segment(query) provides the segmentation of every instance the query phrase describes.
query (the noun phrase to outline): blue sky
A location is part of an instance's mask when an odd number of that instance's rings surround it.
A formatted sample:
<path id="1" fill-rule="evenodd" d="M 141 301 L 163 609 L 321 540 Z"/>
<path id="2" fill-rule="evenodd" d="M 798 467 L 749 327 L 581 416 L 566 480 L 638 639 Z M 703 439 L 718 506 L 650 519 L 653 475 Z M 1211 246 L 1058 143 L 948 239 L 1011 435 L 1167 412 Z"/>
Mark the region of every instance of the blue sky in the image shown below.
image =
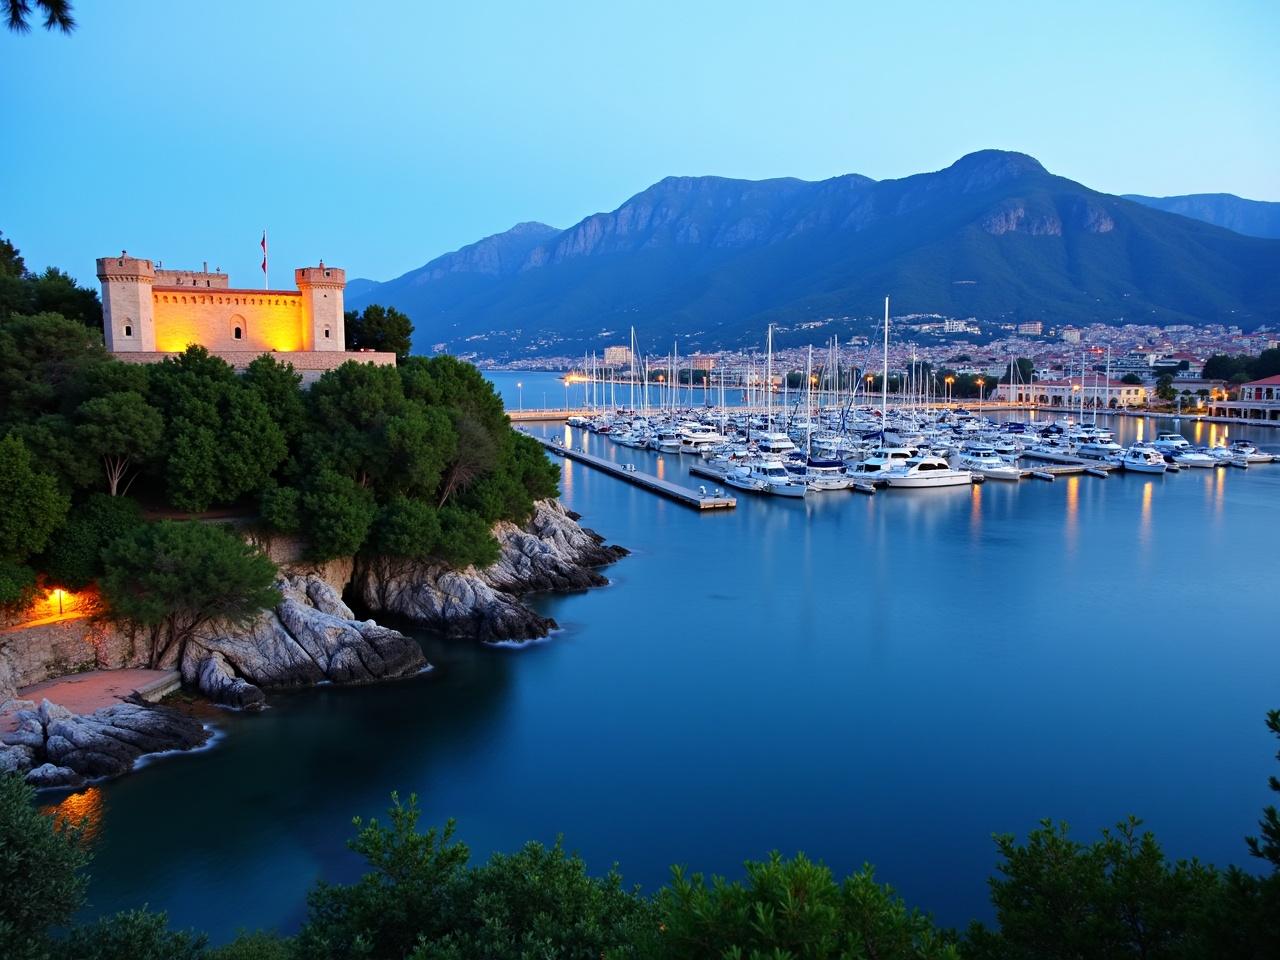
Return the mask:
<path id="1" fill-rule="evenodd" d="M 1 125 L 7 173 L 0 191 L 0 230 L 22 248 L 30 266 L 59 265 L 91 281 L 94 257 L 125 249 L 181 267 L 208 261 L 231 271 L 233 282 L 257 286 L 259 232 L 270 228 L 274 283 L 289 285 L 292 267 L 323 258 L 355 275 L 387 279 L 445 252 L 526 219 L 566 226 L 671 174 L 822 178 L 849 172 L 887 179 L 940 168 L 975 148 L 998 147 L 1028 151 L 1053 171 L 1106 191 L 1163 194 L 1220 191 L 1280 201 L 1280 14 L 1270 2 L 863 2 L 427 3 L 79 1 L 74 36 L 0 34 L 0 80 L 6 93 Z"/>

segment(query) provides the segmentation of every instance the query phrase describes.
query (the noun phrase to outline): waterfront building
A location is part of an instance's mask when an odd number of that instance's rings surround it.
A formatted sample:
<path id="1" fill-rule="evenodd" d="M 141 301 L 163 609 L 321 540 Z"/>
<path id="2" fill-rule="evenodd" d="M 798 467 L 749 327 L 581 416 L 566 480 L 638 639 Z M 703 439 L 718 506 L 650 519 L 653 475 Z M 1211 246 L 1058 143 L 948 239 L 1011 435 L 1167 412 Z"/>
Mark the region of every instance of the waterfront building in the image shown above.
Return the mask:
<path id="1" fill-rule="evenodd" d="M 1210 416 L 1273 422 L 1280 422 L 1280 375 L 1276 375 L 1240 385 L 1236 399 L 1214 399 L 1210 405 Z"/>
<path id="2" fill-rule="evenodd" d="M 228 274 L 218 271 L 160 269 L 150 260 L 122 254 L 96 260 L 102 291 L 104 338 L 107 349 L 122 361 L 138 363 L 156 362 L 185 350 L 191 344 L 203 346 L 241 371 L 256 357 L 268 352 L 291 364 L 307 384 L 350 359 L 384 365 L 395 365 L 394 353 L 346 351 L 344 320 L 345 270 L 323 264 L 294 270 L 295 290 L 232 288 Z"/>
<path id="3" fill-rule="evenodd" d="M 1080 376 L 1051 380 L 1039 380 L 1030 384 L 999 384 L 993 393 L 992 399 L 1003 402 L 1052 406 L 1070 406 L 1080 404 L 1082 395 L 1087 407 L 1125 408 L 1142 406 L 1147 400 L 1146 387 L 1098 377 L 1085 377 L 1082 384 Z"/>
<path id="4" fill-rule="evenodd" d="M 612 369 L 629 368 L 632 362 L 632 352 L 629 346 L 610 346 L 605 348 L 603 358 L 604 366 Z"/>

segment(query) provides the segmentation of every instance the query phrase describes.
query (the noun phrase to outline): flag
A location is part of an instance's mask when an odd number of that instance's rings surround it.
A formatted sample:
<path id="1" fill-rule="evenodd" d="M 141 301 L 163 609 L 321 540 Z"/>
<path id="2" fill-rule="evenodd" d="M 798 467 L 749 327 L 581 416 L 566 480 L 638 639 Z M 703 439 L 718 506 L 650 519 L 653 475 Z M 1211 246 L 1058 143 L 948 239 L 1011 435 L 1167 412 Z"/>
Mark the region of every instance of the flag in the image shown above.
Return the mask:
<path id="1" fill-rule="evenodd" d="M 261 246 L 263 251 L 262 270 L 265 278 L 267 274 L 268 265 L 267 258 L 268 248 L 266 231 L 264 230 L 261 241 Z"/>

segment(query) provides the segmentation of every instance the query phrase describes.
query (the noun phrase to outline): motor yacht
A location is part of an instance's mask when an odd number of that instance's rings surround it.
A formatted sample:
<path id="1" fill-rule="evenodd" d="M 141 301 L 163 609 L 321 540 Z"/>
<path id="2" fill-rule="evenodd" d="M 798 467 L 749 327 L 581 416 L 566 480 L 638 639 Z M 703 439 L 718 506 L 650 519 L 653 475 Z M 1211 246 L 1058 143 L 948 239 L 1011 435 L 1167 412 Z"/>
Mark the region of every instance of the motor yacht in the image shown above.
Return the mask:
<path id="1" fill-rule="evenodd" d="M 1125 450 L 1120 459 L 1120 463 L 1126 471 L 1161 474 L 1165 473 L 1168 467 L 1162 454 L 1153 447 L 1148 445 L 1135 443 Z"/>
<path id="2" fill-rule="evenodd" d="M 903 464 L 913 456 L 914 452 L 906 448 L 898 447 L 882 447 L 855 464 L 849 474 L 856 480 L 880 480 L 892 469 Z"/>
<path id="3" fill-rule="evenodd" d="M 786 433 L 778 432 L 761 432 L 752 437 L 756 442 L 758 452 L 763 456 L 780 456 L 798 449 L 795 444 Z"/>
<path id="4" fill-rule="evenodd" d="M 765 491 L 773 495 L 791 497 L 803 497 L 809 490 L 808 485 L 802 480 L 794 478 L 786 469 L 781 460 L 773 458 L 756 458 L 744 468 L 749 476 L 765 483 Z"/>
<path id="5" fill-rule="evenodd" d="M 1259 451 L 1255 445 L 1247 441 L 1234 441 L 1228 448 L 1233 458 L 1241 458 L 1248 463 L 1270 463 L 1275 459 L 1275 455 Z"/>
<path id="6" fill-rule="evenodd" d="M 1214 457 L 1202 450 L 1187 448 L 1173 453 L 1171 458 L 1174 463 L 1181 467 L 1200 468 L 1213 468 L 1219 463 Z"/>
<path id="7" fill-rule="evenodd" d="M 884 478 L 888 486 L 907 488 L 945 487 L 971 484 L 973 480 L 972 474 L 966 470 L 954 469 L 942 458 L 930 455 L 922 455 L 908 460 L 900 466 L 889 471 Z"/>
<path id="8" fill-rule="evenodd" d="M 1021 480 L 1022 470 L 999 457 L 991 447 L 972 447 L 959 452 L 956 462 L 960 469 L 980 474 L 985 478 L 999 480 Z"/>
<path id="9" fill-rule="evenodd" d="M 1173 454 L 1190 447 L 1190 442 L 1179 433 L 1171 432 L 1158 433 L 1156 440 L 1150 445 L 1162 454 Z"/>

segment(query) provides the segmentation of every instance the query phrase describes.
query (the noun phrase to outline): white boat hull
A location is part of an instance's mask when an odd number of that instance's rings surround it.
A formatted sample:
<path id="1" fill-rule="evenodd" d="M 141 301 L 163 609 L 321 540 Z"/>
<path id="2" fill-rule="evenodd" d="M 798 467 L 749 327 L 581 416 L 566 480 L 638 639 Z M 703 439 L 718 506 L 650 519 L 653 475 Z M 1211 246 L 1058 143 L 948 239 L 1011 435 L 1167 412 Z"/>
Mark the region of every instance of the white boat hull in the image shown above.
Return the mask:
<path id="1" fill-rule="evenodd" d="M 972 477 L 965 473 L 964 475 L 933 476 L 918 476 L 906 477 L 889 475 L 884 479 L 888 486 L 903 488 L 927 488 L 971 485 Z"/>

